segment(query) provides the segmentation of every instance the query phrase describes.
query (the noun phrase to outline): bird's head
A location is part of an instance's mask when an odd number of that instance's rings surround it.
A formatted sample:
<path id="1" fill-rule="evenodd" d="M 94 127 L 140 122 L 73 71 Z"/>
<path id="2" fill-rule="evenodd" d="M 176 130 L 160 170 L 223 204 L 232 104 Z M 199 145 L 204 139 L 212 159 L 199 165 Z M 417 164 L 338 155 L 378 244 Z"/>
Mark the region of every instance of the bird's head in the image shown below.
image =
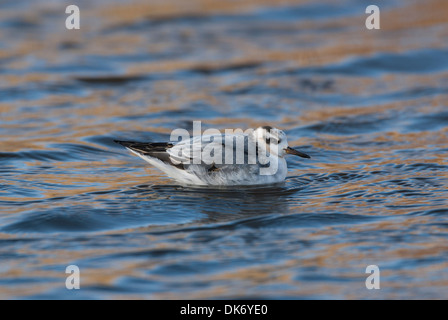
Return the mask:
<path id="1" fill-rule="evenodd" d="M 290 154 L 306 158 L 310 158 L 310 156 L 304 153 L 298 151 L 288 146 L 287 138 L 285 133 L 281 130 L 268 126 L 263 126 L 256 129 L 253 133 L 254 138 L 257 143 L 271 154 L 283 158 L 286 154 Z"/>

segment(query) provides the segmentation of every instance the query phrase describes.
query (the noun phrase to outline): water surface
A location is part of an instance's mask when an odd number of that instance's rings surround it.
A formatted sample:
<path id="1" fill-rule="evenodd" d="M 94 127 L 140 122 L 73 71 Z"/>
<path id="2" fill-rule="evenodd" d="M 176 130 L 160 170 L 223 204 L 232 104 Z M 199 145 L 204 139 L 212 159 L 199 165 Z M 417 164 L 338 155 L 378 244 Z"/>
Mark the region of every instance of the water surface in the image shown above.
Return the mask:
<path id="1" fill-rule="evenodd" d="M 0 298 L 100 299 L 115 298 L 183 299 L 188 298 L 349 299 L 448 298 L 448 39 L 447 4 L 443 1 L 381 1 L 381 30 L 368 31 L 364 26 L 366 1 L 345 0 L 325 5 L 306 1 L 286 1 L 280 6 L 274 1 L 229 2 L 180 0 L 168 2 L 79 1 L 82 16 L 81 31 L 66 31 L 64 2 L 6 1 L 0 4 Z M 269 124 L 286 131 L 290 144 L 311 155 L 312 159 L 288 158 L 289 173 L 285 183 L 272 186 L 210 189 L 181 186 L 113 143 L 113 139 L 167 141 L 173 128 L 191 129 L 194 120 L 201 120 L 204 128 L 246 128 Z M 65 267 L 74 263 L 81 269 L 81 290 L 71 292 L 65 288 Z M 381 271 L 381 290 L 366 290 L 366 266 L 377 265 Z"/>

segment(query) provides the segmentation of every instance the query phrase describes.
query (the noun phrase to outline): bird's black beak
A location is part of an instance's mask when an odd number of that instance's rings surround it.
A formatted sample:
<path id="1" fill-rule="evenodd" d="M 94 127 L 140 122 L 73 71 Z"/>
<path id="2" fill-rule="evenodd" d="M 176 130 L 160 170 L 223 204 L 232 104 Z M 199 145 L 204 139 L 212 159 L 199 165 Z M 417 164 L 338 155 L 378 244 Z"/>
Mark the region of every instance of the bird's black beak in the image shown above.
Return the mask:
<path id="1" fill-rule="evenodd" d="M 290 154 L 302 157 L 302 158 L 306 158 L 310 159 L 311 157 L 308 155 L 304 153 L 298 151 L 290 147 L 288 147 L 284 149 L 287 154 Z"/>

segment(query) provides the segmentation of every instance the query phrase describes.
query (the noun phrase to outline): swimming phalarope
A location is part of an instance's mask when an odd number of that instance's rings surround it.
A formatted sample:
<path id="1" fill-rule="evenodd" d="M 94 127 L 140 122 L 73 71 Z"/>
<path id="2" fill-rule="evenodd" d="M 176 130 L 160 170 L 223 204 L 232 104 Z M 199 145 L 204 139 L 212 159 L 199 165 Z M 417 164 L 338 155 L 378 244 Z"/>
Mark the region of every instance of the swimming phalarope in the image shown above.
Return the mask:
<path id="1" fill-rule="evenodd" d="M 211 185 L 215 186 L 238 185 L 253 185 L 277 183 L 284 181 L 287 173 L 287 165 L 284 155 L 290 154 L 306 158 L 311 158 L 306 154 L 298 151 L 288 146 L 286 135 L 283 131 L 269 126 L 263 126 L 244 134 L 228 134 L 197 136 L 187 140 L 182 140 L 176 144 L 170 143 L 146 143 L 126 141 L 115 141 L 182 184 L 191 185 Z M 220 157 L 215 153 L 221 151 Z M 238 140 L 245 143 L 238 144 Z"/>

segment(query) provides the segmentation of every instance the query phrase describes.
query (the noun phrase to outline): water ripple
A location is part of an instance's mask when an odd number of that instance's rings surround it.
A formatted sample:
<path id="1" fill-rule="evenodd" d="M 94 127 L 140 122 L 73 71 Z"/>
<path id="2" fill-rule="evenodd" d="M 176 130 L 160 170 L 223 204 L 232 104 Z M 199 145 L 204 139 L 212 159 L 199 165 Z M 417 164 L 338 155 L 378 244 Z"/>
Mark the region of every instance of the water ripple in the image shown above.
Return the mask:
<path id="1" fill-rule="evenodd" d="M 345 0 L 324 7 L 313 2 L 286 6 L 267 0 L 262 7 L 254 2 L 190 1 L 173 0 L 172 6 L 137 0 L 130 6 L 127 1 L 84 2 L 81 34 L 70 38 L 60 25 L 60 17 L 38 1 L 2 1 L 0 8 L 0 298 L 89 299 L 126 298 L 176 299 L 249 298 L 330 298 L 341 299 L 364 298 L 447 298 L 448 178 L 448 117 L 447 108 L 448 52 L 444 46 L 447 27 L 445 2 L 432 0 L 423 5 L 416 2 L 392 1 L 381 5 L 381 14 L 388 17 L 379 30 L 364 29 L 366 1 Z M 166 142 L 174 128 L 192 129 L 193 120 L 203 120 L 203 129 L 249 128 L 268 124 L 285 130 L 290 144 L 311 155 L 312 159 L 288 158 L 288 177 L 284 183 L 269 186 L 206 188 L 180 186 L 115 143 L 114 139 Z M 65 268 L 74 263 L 82 270 L 82 290 L 65 290 Z M 381 267 L 381 290 L 366 290 L 364 284 L 367 264 Z"/>

